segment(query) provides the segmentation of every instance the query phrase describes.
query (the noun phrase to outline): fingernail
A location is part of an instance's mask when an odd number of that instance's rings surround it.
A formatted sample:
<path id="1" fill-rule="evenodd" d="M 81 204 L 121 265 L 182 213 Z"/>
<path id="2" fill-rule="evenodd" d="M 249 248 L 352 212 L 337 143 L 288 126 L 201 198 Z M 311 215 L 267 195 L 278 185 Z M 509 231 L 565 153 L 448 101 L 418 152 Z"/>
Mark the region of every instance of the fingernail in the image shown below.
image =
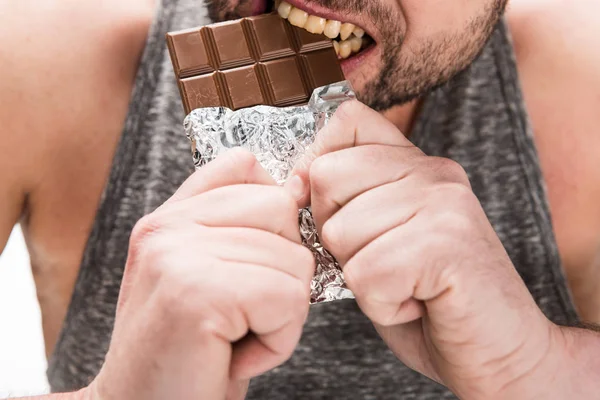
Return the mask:
<path id="1" fill-rule="evenodd" d="M 297 201 L 302 199 L 304 197 L 305 187 L 303 180 L 297 175 L 294 175 L 288 182 L 286 186 L 287 186 L 291 194 Z"/>

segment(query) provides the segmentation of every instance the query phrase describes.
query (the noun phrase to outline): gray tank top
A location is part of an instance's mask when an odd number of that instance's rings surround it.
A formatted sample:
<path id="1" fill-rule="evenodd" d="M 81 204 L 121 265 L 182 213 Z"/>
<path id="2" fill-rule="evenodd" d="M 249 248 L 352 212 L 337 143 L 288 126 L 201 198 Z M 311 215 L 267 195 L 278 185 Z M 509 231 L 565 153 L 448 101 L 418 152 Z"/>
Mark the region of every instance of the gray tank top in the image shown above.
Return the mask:
<path id="1" fill-rule="evenodd" d="M 70 391 L 87 385 L 99 371 L 109 344 L 130 233 L 137 219 L 152 211 L 171 195 L 193 170 L 189 144 L 182 129 L 184 114 L 164 40 L 165 32 L 206 24 L 208 20 L 202 0 L 163 0 L 151 29 L 135 85 L 129 112 L 111 171 L 85 252 L 76 286 L 60 338 L 49 363 L 48 376 L 53 391 Z M 559 325 L 575 323 L 577 317 L 563 276 L 553 232 L 539 164 L 520 90 L 512 46 L 505 22 L 501 21 L 478 59 L 450 82 L 427 96 L 410 138 L 427 154 L 452 158 L 461 164 L 469 175 L 474 190 L 515 265 L 544 313 Z M 300 344 L 289 362 L 252 381 L 247 399 L 454 399 L 449 391 L 407 368 L 393 356 L 354 302 L 349 300 L 313 305 Z"/>

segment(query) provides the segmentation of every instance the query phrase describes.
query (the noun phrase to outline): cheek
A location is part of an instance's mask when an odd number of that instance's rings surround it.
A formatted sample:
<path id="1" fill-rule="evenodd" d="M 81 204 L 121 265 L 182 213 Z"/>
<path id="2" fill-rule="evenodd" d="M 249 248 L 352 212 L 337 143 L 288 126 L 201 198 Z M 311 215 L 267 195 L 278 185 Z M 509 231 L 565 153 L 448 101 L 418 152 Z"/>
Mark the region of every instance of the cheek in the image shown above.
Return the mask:
<path id="1" fill-rule="evenodd" d="M 479 16 L 486 7 L 487 1 L 479 0 L 398 0 L 405 18 L 407 27 L 406 32 L 406 41 L 409 43 L 413 41 L 420 41 L 442 35 L 445 36 L 462 32 L 469 22 Z"/>

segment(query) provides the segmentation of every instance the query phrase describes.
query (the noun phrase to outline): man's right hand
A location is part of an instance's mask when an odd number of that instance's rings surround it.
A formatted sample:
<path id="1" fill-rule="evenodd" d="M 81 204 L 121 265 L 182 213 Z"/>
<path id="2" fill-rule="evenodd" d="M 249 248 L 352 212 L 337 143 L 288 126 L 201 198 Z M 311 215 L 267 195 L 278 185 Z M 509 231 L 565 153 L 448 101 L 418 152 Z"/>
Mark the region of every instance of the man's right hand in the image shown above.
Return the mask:
<path id="1" fill-rule="evenodd" d="M 251 154 L 241 150 L 231 150 L 190 177 L 170 200 L 138 223 L 133 231 L 117 310 L 115 326 L 105 364 L 88 391 L 91 398 L 100 400 L 171 399 L 238 399 L 244 397 L 248 380 L 284 362 L 291 355 L 299 340 L 309 307 L 310 281 L 314 272 L 314 261 L 310 252 L 301 245 L 298 224 L 298 207 L 294 199 L 270 177 Z"/>

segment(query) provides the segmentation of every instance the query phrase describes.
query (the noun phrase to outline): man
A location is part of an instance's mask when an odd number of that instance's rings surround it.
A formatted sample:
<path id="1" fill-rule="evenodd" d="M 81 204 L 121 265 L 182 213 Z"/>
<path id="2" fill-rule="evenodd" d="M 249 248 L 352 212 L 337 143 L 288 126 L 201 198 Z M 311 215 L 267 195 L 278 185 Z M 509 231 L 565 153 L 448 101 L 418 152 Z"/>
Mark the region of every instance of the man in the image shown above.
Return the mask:
<path id="1" fill-rule="evenodd" d="M 66 393 L 47 397 L 105 399 L 226 398 L 319 398 L 453 398 L 453 394 L 466 399 L 593 398 L 596 392 L 600 338 L 594 331 L 556 326 L 577 323 L 574 305 L 584 321 L 600 322 L 598 272 L 600 171 L 595 153 L 600 59 L 598 49 L 598 6 L 594 1 L 515 0 L 507 11 L 507 25 L 499 21 L 504 1 L 360 0 L 295 1 L 280 12 L 298 26 L 329 25 L 329 33 L 344 22 L 362 28 L 375 44 L 343 62 L 344 71 L 363 101 L 344 104 L 284 188 L 278 188 L 249 154 L 234 150 L 189 177 L 189 153 L 180 126 L 183 116 L 164 45 L 164 32 L 206 23 L 204 6 L 195 0 L 130 2 L 28 1 L 1 5 L 3 14 L 12 16 L 1 26 L 0 113 L 2 142 L 0 230 L 4 241 L 15 223 L 21 221 L 29 248 L 42 311 L 51 386 Z M 310 202 L 324 242 L 341 262 L 358 303 L 344 301 L 312 306 L 305 324 L 312 260 L 298 242 L 296 209 Z M 266 11 L 263 2 L 215 0 L 207 3 L 211 18 L 222 19 Z"/>

